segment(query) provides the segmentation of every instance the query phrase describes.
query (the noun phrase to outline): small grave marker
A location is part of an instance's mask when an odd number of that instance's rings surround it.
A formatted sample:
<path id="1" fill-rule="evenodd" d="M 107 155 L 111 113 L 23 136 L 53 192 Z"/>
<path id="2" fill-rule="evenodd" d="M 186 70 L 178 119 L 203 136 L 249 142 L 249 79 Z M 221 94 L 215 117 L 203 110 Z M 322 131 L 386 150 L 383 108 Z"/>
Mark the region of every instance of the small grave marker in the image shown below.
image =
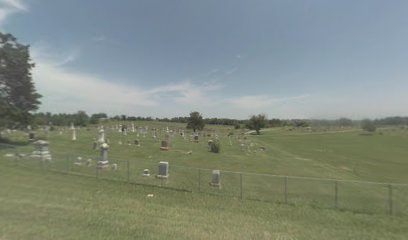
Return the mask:
<path id="1" fill-rule="evenodd" d="M 143 176 L 146 177 L 150 176 L 150 172 L 149 169 L 144 169 L 143 172 Z"/>
<path id="2" fill-rule="evenodd" d="M 221 188 L 221 183 L 220 170 L 213 170 L 212 173 L 212 180 L 210 184 L 212 186 L 216 187 Z"/>
<path id="3" fill-rule="evenodd" d="M 162 142 L 161 140 L 161 145 L 160 150 L 165 150 L 165 151 L 169 150 L 169 144 L 167 140 L 163 140 Z"/>
<path id="4" fill-rule="evenodd" d="M 159 162 L 159 164 L 158 170 L 159 174 L 156 176 L 159 178 L 168 178 L 169 174 L 168 171 L 169 173 L 169 166 L 168 162 L 163 161 Z"/>

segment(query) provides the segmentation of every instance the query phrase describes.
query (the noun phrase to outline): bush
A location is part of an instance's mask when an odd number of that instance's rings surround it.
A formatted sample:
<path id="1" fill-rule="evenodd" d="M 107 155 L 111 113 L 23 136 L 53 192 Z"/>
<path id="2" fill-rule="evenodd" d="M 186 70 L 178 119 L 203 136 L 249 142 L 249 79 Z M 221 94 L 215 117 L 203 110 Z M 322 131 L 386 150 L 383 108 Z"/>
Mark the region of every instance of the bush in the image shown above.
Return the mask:
<path id="1" fill-rule="evenodd" d="M 362 129 L 368 132 L 372 132 L 371 133 L 376 131 L 376 127 L 373 121 L 372 121 L 368 119 L 364 119 L 361 124 Z"/>
<path id="2" fill-rule="evenodd" d="M 217 140 L 213 141 L 210 145 L 210 151 L 214 153 L 219 153 L 220 151 L 220 142 Z"/>

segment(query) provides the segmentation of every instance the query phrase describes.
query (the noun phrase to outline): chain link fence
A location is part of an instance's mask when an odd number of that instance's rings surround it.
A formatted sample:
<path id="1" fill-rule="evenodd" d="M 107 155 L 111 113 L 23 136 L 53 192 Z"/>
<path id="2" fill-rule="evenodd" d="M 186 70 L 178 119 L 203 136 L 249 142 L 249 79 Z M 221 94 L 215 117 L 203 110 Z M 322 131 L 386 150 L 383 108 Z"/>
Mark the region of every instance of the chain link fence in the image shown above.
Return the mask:
<path id="1" fill-rule="evenodd" d="M 0 156 L 4 164 L 54 171 L 62 173 L 71 174 L 145 185 L 157 186 L 185 191 L 196 192 L 235 198 L 245 200 L 251 200 L 282 203 L 294 205 L 306 204 L 319 208 L 330 208 L 365 213 L 398 215 L 396 216 L 408 215 L 408 184 L 396 184 L 356 181 L 287 176 L 225 171 L 220 170 L 220 185 L 213 185 L 213 169 L 195 168 L 175 165 L 169 162 L 169 174 L 167 178 L 159 178 L 158 160 L 140 161 L 136 159 L 119 159 L 109 160 L 109 164 L 105 169 L 97 168 L 98 157 L 94 155 L 87 155 L 81 154 L 81 158 L 71 153 L 60 153 L 52 152 L 52 160 L 40 160 L 22 152 L 30 152 L 32 148 L 16 147 L 9 145 L 0 145 L 8 153 Z M 150 176 L 145 175 L 147 169 Z"/>

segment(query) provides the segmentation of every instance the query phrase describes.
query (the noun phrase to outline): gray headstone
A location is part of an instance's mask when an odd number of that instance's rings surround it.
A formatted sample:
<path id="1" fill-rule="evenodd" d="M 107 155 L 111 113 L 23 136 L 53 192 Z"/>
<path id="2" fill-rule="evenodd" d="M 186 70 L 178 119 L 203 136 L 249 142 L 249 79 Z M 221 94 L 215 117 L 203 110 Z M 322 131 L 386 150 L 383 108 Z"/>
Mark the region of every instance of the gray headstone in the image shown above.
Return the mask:
<path id="1" fill-rule="evenodd" d="M 100 146 L 100 158 L 97 164 L 98 164 L 98 168 L 105 168 L 109 166 L 108 155 L 108 148 L 109 148 L 108 144 L 104 143 Z"/>
<path id="2" fill-rule="evenodd" d="M 52 159 L 51 155 L 48 149 L 48 147 L 49 143 L 47 141 L 39 140 L 35 142 L 34 141 L 34 145 L 35 149 L 31 155 L 32 158 L 39 158 L 40 160 L 44 160 L 51 161 Z"/>
<path id="3" fill-rule="evenodd" d="M 161 145 L 160 149 L 163 150 L 169 150 L 169 142 L 165 140 L 163 141 L 161 141 Z"/>
<path id="4" fill-rule="evenodd" d="M 158 177 L 163 178 L 167 178 L 168 176 L 169 169 L 169 165 L 168 162 L 161 161 L 160 163 L 159 161 L 159 166 L 158 169 L 159 167 L 158 171 L 159 169 L 158 173 L 159 171 Z"/>
<path id="5" fill-rule="evenodd" d="M 213 170 L 212 173 L 212 178 L 211 185 L 213 186 L 220 187 L 221 185 L 221 183 L 220 170 Z"/>

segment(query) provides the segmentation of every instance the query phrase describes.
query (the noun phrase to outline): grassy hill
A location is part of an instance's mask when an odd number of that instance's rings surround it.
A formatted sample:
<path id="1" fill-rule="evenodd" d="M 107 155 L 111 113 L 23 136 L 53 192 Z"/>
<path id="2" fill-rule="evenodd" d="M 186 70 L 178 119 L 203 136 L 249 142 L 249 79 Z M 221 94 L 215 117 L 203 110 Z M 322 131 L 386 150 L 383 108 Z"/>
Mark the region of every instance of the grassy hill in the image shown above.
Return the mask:
<path id="1" fill-rule="evenodd" d="M 39 239 L 46 239 L 48 235 L 58 239 L 123 239 L 134 237 L 156 239 L 205 239 L 209 238 L 222 239 L 404 239 L 407 234 L 403 227 L 408 221 L 408 187 L 402 184 L 407 183 L 408 130 L 404 129 L 380 129 L 372 136 L 363 135 L 359 129 L 290 129 L 286 128 L 266 129 L 258 136 L 220 126 L 209 126 L 198 143 L 191 142 L 188 131 L 184 140 L 177 132 L 186 125 L 173 123 L 137 122 L 137 126 L 162 129 L 168 127 L 177 133 L 170 139 L 171 151 L 159 151 L 160 143 L 165 134 L 160 132 L 155 140 L 150 129 L 145 136 L 129 131 L 126 136 L 111 128 L 117 123 L 105 123 L 106 134 L 109 141 L 109 163 L 118 163 L 118 170 L 95 171 L 95 167 L 76 166 L 77 158 L 97 160 L 100 151 L 92 149 L 93 142 L 98 135 L 96 127 L 82 128 L 77 131 L 77 141 L 71 141 L 71 129 L 57 129 L 48 133 L 37 131 L 35 135 L 48 138 L 53 159 L 51 163 L 42 163 L 28 157 L 18 158 L 4 156 L 8 153 L 24 153 L 29 155 L 33 148 L 30 144 L 24 146 L 27 138 L 22 132 L 11 132 L 8 137 L 23 144 L 15 148 L 0 148 L 1 166 L 2 203 L 1 216 L 16 216 L 16 220 L 5 218 L 0 224 L 0 239 L 31 239 L 28 234 L 39 234 Z M 153 177 L 146 178 L 141 175 L 143 169 L 148 168 L 155 176 L 159 161 L 170 161 L 170 179 L 164 182 Z M 212 169 L 221 169 L 222 188 L 218 189 L 210 186 Z M 207 140 L 215 138 L 216 134 L 221 143 L 221 153 L 217 154 L 208 151 Z M 86 175 L 92 178 L 53 173 L 44 169 Z M 366 181 L 396 184 L 371 184 Z M 135 139 L 140 141 L 140 147 L 133 144 Z M 391 210 L 395 217 L 384 215 Z M 56 226 L 50 229 L 44 221 Z M 126 181 L 143 185 L 127 185 Z M 154 198 L 146 197 L 153 192 Z M 102 179 L 120 180 L 113 182 Z"/>
<path id="2" fill-rule="evenodd" d="M 406 239 L 408 219 L 403 217 L 394 217 L 383 215 L 373 215 L 314 208 L 307 206 L 295 206 L 254 201 L 242 201 L 233 198 L 168 190 L 156 187 L 124 184 L 109 181 L 12 166 L 2 161 L 0 168 L 0 239 L 148 239 L 300 239 Z M 154 193 L 153 197 L 146 196 Z"/>

